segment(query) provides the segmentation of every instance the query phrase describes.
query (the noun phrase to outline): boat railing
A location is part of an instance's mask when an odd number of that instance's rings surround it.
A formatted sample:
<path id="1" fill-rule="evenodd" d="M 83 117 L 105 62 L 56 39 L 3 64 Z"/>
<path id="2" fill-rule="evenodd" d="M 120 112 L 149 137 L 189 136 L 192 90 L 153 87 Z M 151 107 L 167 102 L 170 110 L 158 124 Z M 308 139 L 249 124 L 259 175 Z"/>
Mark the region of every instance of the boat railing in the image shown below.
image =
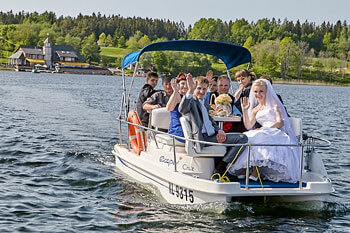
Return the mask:
<path id="1" fill-rule="evenodd" d="M 247 147 L 248 151 L 248 155 L 246 165 L 247 166 L 246 171 L 245 189 L 248 189 L 249 181 L 250 156 L 251 152 L 251 147 L 258 146 L 278 146 L 299 147 L 301 148 L 300 153 L 300 158 L 299 156 L 300 163 L 299 170 L 300 174 L 299 185 L 299 189 L 303 189 L 302 185 L 304 165 L 303 163 L 304 159 L 304 150 L 306 147 L 306 152 L 310 159 L 312 153 L 316 147 L 329 147 L 331 144 L 331 142 L 325 139 L 309 136 L 302 140 L 307 143 L 300 142 L 296 144 L 251 144 L 247 143 L 243 144 L 231 144 L 210 142 L 187 138 L 170 134 L 166 132 L 161 131 L 141 125 L 132 123 L 122 119 L 118 119 L 121 123 L 125 123 L 129 125 L 133 125 L 134 126 L 153 133 L 153 135 L 160 134 L 167 135 L 172 138 L 172 144 L 174 160 L 174 171 L 177 172 L 177 168 L 176 147 L 175 140 L 178 139 L 195 143 L 199 143 L 210 146 L 242 146 Z M 128 149 L 130 149 L 130 143 L 128 139 Z M 315 143 L 317 141 L 324 142 L 321 144 Z M 122 131 L 120 128 L 120 137 L 122 136 Z M 154 140 L 157 146 L 158 147 L 157 139 Z M 120 141 L 122 145 L 122 139 L 120 138 Z"/>

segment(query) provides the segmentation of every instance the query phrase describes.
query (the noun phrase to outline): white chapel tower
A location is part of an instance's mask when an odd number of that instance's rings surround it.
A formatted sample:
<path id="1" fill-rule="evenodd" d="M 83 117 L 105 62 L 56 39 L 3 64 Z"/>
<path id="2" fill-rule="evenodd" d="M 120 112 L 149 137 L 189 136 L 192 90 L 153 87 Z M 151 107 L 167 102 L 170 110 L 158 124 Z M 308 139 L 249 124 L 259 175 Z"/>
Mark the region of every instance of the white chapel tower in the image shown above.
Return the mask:
<path id="1" fill-rule="evenodd" d="M 51 44 L 49 40 L 49 34 L 46 36 L 48 36 L 44 42 L 43 51 L 43 52 L 45 63 L 47 67 L 47 69 L 51 69 L 52 67 L 52 49 Z"/>

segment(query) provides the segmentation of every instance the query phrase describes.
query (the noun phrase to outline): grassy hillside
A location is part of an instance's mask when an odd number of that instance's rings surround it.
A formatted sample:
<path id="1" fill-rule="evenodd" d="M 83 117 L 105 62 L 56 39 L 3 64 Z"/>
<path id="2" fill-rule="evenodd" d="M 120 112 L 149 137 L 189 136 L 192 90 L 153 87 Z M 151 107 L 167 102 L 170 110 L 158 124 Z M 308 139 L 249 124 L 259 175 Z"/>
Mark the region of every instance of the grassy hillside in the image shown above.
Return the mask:
<path id="1" fill-rule="evenodd" d="M 121 61 L 124 56 L 129 53 L 132 52 L 130 49 L 126 49 L 113 47 L 101 47 L 100 50 L 101 50 L 100 54 L 103 65 L 110 66 L 119 66 L 121 65 Z"/>
<path id="2" fill-rule="evenodd" d="M 103 56 L 118 58 L 116 57 L 122 57 L 131 52 L 133 52 L 129 49 L 127 49 L 112 47 L 101 47 L 101 51 L 100 55 Z"/>

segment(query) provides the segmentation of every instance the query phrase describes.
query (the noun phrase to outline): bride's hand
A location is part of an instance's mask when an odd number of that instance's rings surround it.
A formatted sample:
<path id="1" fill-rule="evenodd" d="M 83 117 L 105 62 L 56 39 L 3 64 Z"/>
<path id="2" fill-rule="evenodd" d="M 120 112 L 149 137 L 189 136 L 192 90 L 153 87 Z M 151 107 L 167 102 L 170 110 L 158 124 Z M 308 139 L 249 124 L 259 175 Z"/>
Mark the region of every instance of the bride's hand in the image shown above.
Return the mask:
<path id="1" fill-rule="evenodd" d="M 242 110 L 248 110 L 250 106 L 250 105 L 249 101 L 247 97 L 243 97 L 241 100 L 241 106 Z"/>

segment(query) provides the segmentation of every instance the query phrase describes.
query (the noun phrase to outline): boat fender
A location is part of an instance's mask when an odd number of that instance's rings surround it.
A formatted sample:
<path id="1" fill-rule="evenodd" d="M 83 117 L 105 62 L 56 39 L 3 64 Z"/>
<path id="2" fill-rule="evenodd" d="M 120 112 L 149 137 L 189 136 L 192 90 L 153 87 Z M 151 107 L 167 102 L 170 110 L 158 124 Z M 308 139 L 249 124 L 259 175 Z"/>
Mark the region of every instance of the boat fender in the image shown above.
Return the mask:
<path id="1" fill-rule="evenodd" d="M 138 155 L 140 155 L 141 151 L 145 151 L 146 147 L 146 138 L 144 129 L 136 126 L 134 125 L 128 124 L 129 140 L 134 153 Z M 138 125 L 141 125 L 141 122 L 136 111 L 132 110 L 128 112 L 128 122 Z"/>

